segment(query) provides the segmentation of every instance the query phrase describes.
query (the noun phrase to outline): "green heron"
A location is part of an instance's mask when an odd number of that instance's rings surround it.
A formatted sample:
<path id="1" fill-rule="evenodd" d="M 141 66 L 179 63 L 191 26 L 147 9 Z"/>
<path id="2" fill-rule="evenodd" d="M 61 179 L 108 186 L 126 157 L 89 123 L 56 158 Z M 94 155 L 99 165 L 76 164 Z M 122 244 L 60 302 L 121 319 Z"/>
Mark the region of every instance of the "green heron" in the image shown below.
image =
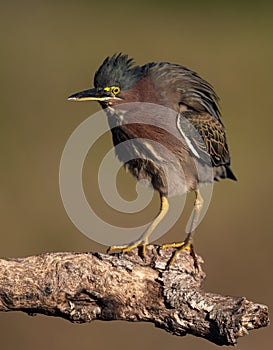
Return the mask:
<path id="1" fill-rule="evenodd" d="M 193 163 L 193 159 L 198 160 L 200 153 L 206 154 L 210 161 L 213 176 L 211 181 L 218 181 L 225 178 L 237 180 L 230 167 L 230 156 L 226 139 L 225 129 L 221 120 L 218 104 L 219 98 L 210 84 L 201 78 L 198 74 L 183 66 L 166 62 L 153 62 L 140 66 L 135 64 L 133 60 L 126 55 L 121 53 L 106 58 L 94 76 L 94 88 L 76 93 L 70 96 L 68 100 L 83 101 L 98 101 L 107 114 L 111 130 L 114 147 L 127 140 L 139 139 L 135 144 L 128 145 L 125 151 L 132 158 L 128 161 L 124 160 L 124 156 L 117 151 L 117 156 L 137 179 L 149 179 L 154 189 L 159 192 L 161 203 L 159 213 L 151 224 L 138 240 L 128 244 L 110 247 L 107 251 L 119 251 L 126 252 L 138 247 L 142 247 L 142 255 L 146 257 L 146 246 L 152 233 L 168 211 L 169 205 L 168 199 L 169 193 L 163 169 L 157 164 L 157 160 L 162 159 L 167 168 L 173 166 L 164 150 L 168 149 L 176 156 L 184 172 L 184 180 L 179 180 L 179 169 L 170 172 L 170 181 L 179 192 L 187 192 L 194 191 L 196 196 L 194 204 L 191 227 L 183 242 L 162 245 L 162 248 L 172 247 L 176 249 L 171 262 L 173 262 L 177 254 L 184 249 L 189 250 L 196 263 L 196 258 L 193 250 L 192 235 L 203 205 L 203 200 L 200 190 L 201 177 Z M 126 124 L 122 122 L 127 117 L 117 112 L 123 104 L 133 102 L 150 103 L 168 108 L 174 113 L 164 116 L 154 113 L 142 111 L 147 122 L 143 124 L 136 122 Z M 187 120 L 194 128 L 202 139 L 203 143 L 195 137 L 189 138 L 186 132 L 188 127 L 182 120 Z M 162 129 L 158 123 L 159 118 L 164 119 L 177 130 L 171 133 Z M 147 139 L 159 141 L 165 148 L 151 150 L 151 144 L 141 140 Z M 178 142 L 175 133 L 183 136 L 183 142 Z M 145 154 L 152 154 L 154 158 L 145 159 Z"/>

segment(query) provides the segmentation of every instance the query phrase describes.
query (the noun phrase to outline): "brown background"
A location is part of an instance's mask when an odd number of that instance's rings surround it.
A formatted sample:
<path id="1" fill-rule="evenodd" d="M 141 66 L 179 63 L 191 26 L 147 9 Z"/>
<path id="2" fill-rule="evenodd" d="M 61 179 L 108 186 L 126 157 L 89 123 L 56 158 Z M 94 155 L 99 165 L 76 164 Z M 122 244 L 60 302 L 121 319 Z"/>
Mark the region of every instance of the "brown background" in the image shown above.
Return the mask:
<path id="1" fill-rule="evenodd" d="M 183 64 L 197 71 L 214 85 L 222 100 L 223 119 L 228 131 L 228 138 L 232 154 L 232 166 L 240 182 L 225 181 L 215 186 L 213 198 L 208 214 L 199 228 L 195 242 L 197 251 L 206 259 L 205 269 L 207 273 L 206 288 L 219 293 L 244 296 L 252 300 L 272 306 L 272 215 L 272 104 L 272 71 L 273 53 L 272 46 L 273 22 L 272 9 L 265 1 L 253 2 L 196 1 L 192 6 L 181 1 L 151 2 L 100 2 L 68 0 L 64 2 L 44 1 L 2 1 L 0 6 L 1 66 L 1 129 L 0 218 L 2 227 L 0 253 L 1 257 L 19 257 L 50 251 L 72 251 L 105 250 L 104 246 L 95 243 L 80 233 L 69 220 L 61 202 L 58 184 L 58 167 L 63 148 L 69 136 L 81 121 L 100 108 L 92 103 L 70 103 L 66 99 L 70 93 L 89 87 L 95 70 L 106 56 L 121 51 L 129 53 L 140 64 L 155 60 L 162 60 Z M 99 322 L 83 325 L 74 325 L 63 320 L 42 316 L 32 317 L 18 313 L 1 313 L 0 318 L 0 349 L 106 349 L 110 348 L 151 349 L 213 349 L 217 347 L 206 341 L 189 336 L 184 338 L 172 336 L 148 324 L 130 324 L 119 322 Z M 137 222 L 134 216 L 113 217 L 114 213 L 105 209 L 93 181 L 87 182 L 100 158 L 92 150 L 87 158 L 84 177 L 90 201 L 115 224 L 132 225 Z M 271 327 L 250 333 L 239 342 L 239 349 L 271 349 L 273 340 Z M 160 242 L 182 239 L 186 219 L 182 218 Z M 156 212 L 158 205 L 156 197 L 146 212 L 139 214 L 144 222 Z M 122 173 L 127 179 L 121 189 L 123 195 L 134 193 L 134 181 Z M 110 139 L 106 137 L 100 148 L 110 144 Z"/>

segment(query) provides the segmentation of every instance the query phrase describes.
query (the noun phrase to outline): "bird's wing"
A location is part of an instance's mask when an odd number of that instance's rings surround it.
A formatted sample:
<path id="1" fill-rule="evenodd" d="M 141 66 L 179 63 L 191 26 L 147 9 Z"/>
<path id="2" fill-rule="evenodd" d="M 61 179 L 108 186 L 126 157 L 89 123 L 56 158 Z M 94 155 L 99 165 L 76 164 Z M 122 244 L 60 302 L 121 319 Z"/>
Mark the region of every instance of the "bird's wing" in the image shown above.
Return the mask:
<path id="1" fill-rule="evenodd" d="M 206 112 L 213 116 L 216 119 L 220 120 L 220 112 L 218 104 L 219 98 L 211 85 L 207 81 L 203 79 L 195 72 L 181 65 L 164 62 L 152 63 L 146 65 L 146 73 L 153 83 L 161 93 L 161 97 L 165 103 L 165 105 L 176 110 L 180 105 L 180 112 L 187 110 L 191 110 L 202 113 Z"/>
<path id="2" fill-rule="evenodd" d="M 191 143 L 191 147 L 189 147 L 192 151 L 194 153 L 192 149 L 195 149 L 198 153 L 201 158 L 205 153 L 209 155 L 213 166 L 230 165 L 230 157 L 228 148 L 226 140 L 226 136 L 224 127 L 221 122 L 216 119 L 212 116 L 204 113 L 200 114 L 188 111 L 183 113 L 178 119 L 177 123 L 187 136 Z M 184 118 L 191 123 L 189 124 L 197 131 L 190 130 L 190 128 L 185 121 Z M 202 139 L 198 138 L 198 133 Z"/>

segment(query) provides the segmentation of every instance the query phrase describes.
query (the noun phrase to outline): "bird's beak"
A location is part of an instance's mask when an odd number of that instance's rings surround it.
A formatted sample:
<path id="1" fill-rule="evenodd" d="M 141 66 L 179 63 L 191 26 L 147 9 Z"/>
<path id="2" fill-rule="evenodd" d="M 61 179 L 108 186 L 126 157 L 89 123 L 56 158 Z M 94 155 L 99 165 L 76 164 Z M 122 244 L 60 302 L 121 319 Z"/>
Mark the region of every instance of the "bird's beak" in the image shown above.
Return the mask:
<path id="1" fill-rule="evenodd" d="M 106 102 L 115 99 L 119 99 L 111 94 L 110 92 L 103 89 L 92 88 L 94 89 L 90 89 L 79 92 L 72 95 L 68 97 L 68 100 L 79 101 L 93 101 Z"/>

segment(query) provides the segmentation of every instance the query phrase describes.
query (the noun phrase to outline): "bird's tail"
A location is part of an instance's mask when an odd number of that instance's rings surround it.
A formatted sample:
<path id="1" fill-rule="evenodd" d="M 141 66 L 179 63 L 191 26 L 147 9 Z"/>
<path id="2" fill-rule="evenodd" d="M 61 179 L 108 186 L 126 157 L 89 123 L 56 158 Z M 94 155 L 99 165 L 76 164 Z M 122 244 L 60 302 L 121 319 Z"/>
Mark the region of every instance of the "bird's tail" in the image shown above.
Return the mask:
<path id="1" fill-rule="evenodd" d="M 226 170 L 226 177 L 235 181 L 237 181 L 237 179 L 230 167 L 231 166 L 227 165 L 225 166 Z"/>
<path id="2" fill-rule="evenodd" d="M 217 166 L 219 167 L 214 167 L 214 180 L 216 181 L 220 181 L 220 179 L 223 179 L 228 178 L 232 180 L 237 181 L 237 179 L 233 172 L 232 171 L 229 165 L 225 164 L 227 165 Z"/>

